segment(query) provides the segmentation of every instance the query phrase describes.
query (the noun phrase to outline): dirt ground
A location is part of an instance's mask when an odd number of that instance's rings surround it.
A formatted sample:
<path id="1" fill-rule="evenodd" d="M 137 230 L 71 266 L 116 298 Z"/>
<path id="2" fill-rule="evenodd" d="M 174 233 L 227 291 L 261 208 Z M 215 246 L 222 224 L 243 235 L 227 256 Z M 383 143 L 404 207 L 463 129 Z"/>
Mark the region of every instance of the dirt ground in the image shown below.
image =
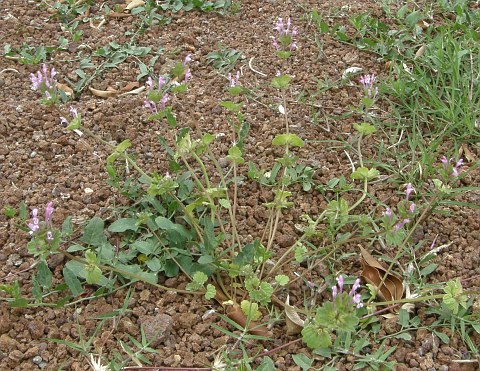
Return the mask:
<path id="1" fill-rule="evenodd" d="M 299 30 L 298 50 L 287 70 L 293 77 L 293 95 L 315 91 L 315 78 L 339 79 L 346 68 L 356 66 L 382 77 L 384 65 L 376 56 L 322 35 L 323 50 L 319 51 L 313 36 L 313 25 L 307 22 L 305 7 L 327 12 L 339 8 L 337 22 L 349 22 L 341 13 L 371 13 L 381 16 L 382 12 L 376 1 L 310 0 L 302 2 L 242 0 L 240 13 L 224 15 L 194 11 L 171 14 L 171 24 L 154 26 L 136 35 L 136 45 L 164 49 L 155 65 L 156 71 L 191 52 L 193 76 L 188 93 L 173 102 L 178 122 L 190 126 L 196 121 L 201 129 L 213 133 L 229 133 L 229 128 L 218 102 L 226 97 L 227 80 L 208 65 L 206 56 L 221 44 L 240 51 L 244 57 L 238 64 L 242 83 L 275 94 L 268 84 L 280 66 L 273 52 L 271 37 L 278 17 L 290 17 Z M 67 131 L 61 126 L 58 113 L 39 104 L 37 95 L 30 87 L 29 74 L 37 70 L 39 65 L 24 65 L 15 60 L 2 57 L 0 63 L 0 193 L 3 205 L 18 205 L 23 199 L 30 209 L 53 201 L 55 206 L 54 221 L 60 225 L 66 216 L 72 215 L 77 225 L 95 215 L 108 217 L 114 205 L 123 202 L 106 183 L 105 161 L 109 150 L 93 140 Z M 95 338 L 90 352 L 102 351 L 106 359 L 116 350 L 123 353 L 118 340 L 128 341 L 128 334 L 139 339 L 141 324 L 149 331 L 162 330 L 162 335 L 149 358 L 153 365 L 176 367 L 205 367 L 211 365 L 217 349 L 236 340 L 211 327 L 211 323 L 227 326 L 217 315 L 206 315 L 210 309 L 220 310 L 217 304 L 198 297 L 159 291 L 145 284 L 136 284 L 126 314 L 113 323 L 108 321 Z M 78 343 L 90 336 L 101 321 L 97 318 L 122 306 L 126 293 L 125 289 L 111 296 L 63 308 L 12 308 L 4 301 L 0 302 L 0 370 L 88 370 L 90 366 L 78 351 L 44 338 L 56 338 Z M 315 106 L 299 104 L 292 106 L 292 131 L 310 143 L 298 153 L 302 160 L 316 170 L 314 181 L 321 183 L 350 172 L 350 162 L 344 151 L 332 149 L 329 141 L 347 137 L 355 117 L 339 118 L 328 127 L 311 122 L 312 109 L 326 117 L 333 115 L 339 117 L 359 102 L 362 92 L 357 83 L 340 88 L 335 88 L 313 98 Z M 170 136 L 167 127 L 147 122 L 142 94 L 103 99 L 93 96 L 86 87 L 74 105 L 82 115 L 86 126 L 109 141 L 131 140 L 141 165 L 150 170 L 165 171 L 167 163 L 156 135 Z M 480 212 L 455 206 L 449 216 L 434 216 L 416 232 L 416 238 L 430 240 L 437 238 L 437 245 L 452 243 L 438 255 L 439 268 L 428 278 L 434 283 L 459 277 L 466 289 L 480 288 Z M 49 10 L 38 1 L 0 0 L 2 47 L 6 44 L 18 49 L 25 43 L 32 46 L 56 46 L 60 36 L 68 36 Z M 389 359 L 398 361 L 398 369 L 444 370 L 475 369 L 475 364 L 454 362 L 467 358 L 468 349 L 459 337 L 444 330 L 452 339 L 447 346 L 427 330 L 418 329 L 409 341 L 389 338 L 385 345 L 397 347 Z M 75 69 L 79 68 L 80 56 L 114 41 L 121 45 L 132 38 L 126 32 L 135 30 L 138 19 L 131 17 L 109 19 L 99 30 L 81 21 L 78 28 L 84 32 L 81 40 L 53 53 L 51 57 L 60 81 L 76 80 Z M 246 158 L 266 169 L 278 153 L 271 146 L 271 139 L 285 128 L 281 116 L 267 106 L 268 96 L 246 103 L 245 114 L 251 128 L 246 144 Z M 33 258 L 26 251 L 28 236 L 2 214 L 0 218 L 0 283 L 18 280 L 24 293 L 30 293 Z M 268 216 L 262 204 L 271 194 L 248 181 L 240 190 L 240 232 L 246 241 L 261 236 Z M 301 214 L 318 215 L 326 205 L 324 197 L 317 191 L 306 193 L 298 186 L 295 190 L 295 208 L 289 209 L 280 222 L 276 248 L 281 251 L 293 243 L 298 233 L 295 227 Z M 131 57 L 93 80 L 89 86 L 99 89 L 120 88 L 135 80 L 138 73 L 137 59 Z M 292 360 L 292 355 L 300 352 L 313 356 L 303 343 L 297 342 L 269 355 L 279 370 L 301 370 Z M 261 351 L 272 349 L 295 339 L 286 335 L 283 322 L 272 327 L 274 341 L 253 345 Z M 386 182 L 373 184 L 371 192 L 380 199 L 398 198 L 396 186 Z M 360 274 L 361 268 L 357 256 L 350 256 L 337 267 L 350 274 Z M 48 261 L 57 283 L 61 282 L 64 260 L 60 258 Z M 380 336 L 397 332 L 400 326 L 381 318 L 383 325 Z M 347 355 L 335 365 L 339 370 L 353 368 L 354 356 Z M 302 287 L 290 287 L 291 302 L 302 305 Z M 310 278 L 321 284 L 322 277 L 330 272 L 327 266 L 319 266 Z M 185 287 L 185 278 L 160 279 L 166 286 Z M 464 179 L 464 185 L 480 185 L 480 175 L 477 171 Z M 417 313 L 426 324 L 434 321 L 420 305 Z M 225 153 L 229 142 L 227 136 L 219 139 L 218 153 Z M 367 142 L 366 156 L 376 154 L 376 141 Z M 468 194 L 468 202 L 478 202 L 480 195 Z M 480 337 L 473 335 L 473 340 L 480 344 Z M 92 15 L 99 6 L 91 6 Z M 371 344 L 373 352 L 379 344 Z M 108 0 L 111 9 L 115 1 Z"/>

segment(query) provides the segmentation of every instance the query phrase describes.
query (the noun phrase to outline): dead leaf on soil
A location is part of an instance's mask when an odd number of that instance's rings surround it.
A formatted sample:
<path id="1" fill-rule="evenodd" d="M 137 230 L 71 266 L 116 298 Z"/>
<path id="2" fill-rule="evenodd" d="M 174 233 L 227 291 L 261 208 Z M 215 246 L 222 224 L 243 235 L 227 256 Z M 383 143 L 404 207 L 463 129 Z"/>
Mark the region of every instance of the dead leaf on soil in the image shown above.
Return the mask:
<path id="1" fill-rule="evenodd" d="M 387 270 L 364 248 L 360 246 L 361 252 L 361 263 L 363 268 L 362 277 L 370 284 L 377 288 L 379 297 L 380 296 L 384 301 L 399 300 L 403 297 L 403 284 L 401 279 L 392 273 L 387 274 Z M 381 283 L 385 274 L 386 276 L 382 285 Z"/>
<path id="2" fill-rule="evenodd" d="M 100 90 L 89 87 L 89 89 L 92 93 L 94 95 L 103 98 L 107 98 L 114 97 L 118 95 L 118 91 L 112 88 L 107 88 L 107 90 Z"/>
<path id="3" fill-rule="evenodd" d="M 288 294 L 284 306 L 286 319 L 287 335 L 294 335 L 299 334 L 302 330 L 304 326 L 304 321 L 299 316 L 297 311 L 295 307 L 289 304 L 289 296 Z"/>
<path id="4" fill-rule="evenodd" d="M 57 88 L 63 91 L 64 91 L 67 96 L 72 96 L 74 92 L 68 85 L 60 83 L 57 83 Z"/>
<path id="5" fill-rule="evenodd" d="M 135 8 L 141 6 L 145 4 L 146 3 L 142 0 L 133 0 L 129 2 L 125 8 L 124 12 L 125 11 L 130 11 Z"/>
<path id="6" fill-rule="evenodd" d="M 238 304 L 235 304 L 228 309 L 227 310 L 227 316 L 241 326 L 245 328 L 248 321 L 247 316 L 243 312 L 241 308 Z M 251 334 L 266 337 L 272 336 L 272 333 L 264 326 L 262 326 L 257 323 L 253 321 L 249 321 L 248 329 Z"/>
<path id="7" fill-rule="evenodd" d="M 123 18 L 131 16 L 131 14 L 129 13 L 110 12 L 109 12 L 110 13 L 106 14 L 106 17 L 111 18 Z"/>
<path id="8" fill-rule="evenodd" d="M 471 151 L 467 143 L 463 143 L 460 148 L 459 151 L 459 156 L 462 156 L 463 152 L 465 159 L 469 162 L 474 162 L 476 161 L 476 157 L 475 156 Z"/>
<path id="9" fill-rule="evenodd" d="M 418 58 L 424 55 L 427 45 L 426 44 L 422 44 L 422 45 L 417 51 L 415 54 L 414 60 L 416 58 Z"/>
<path id="10" fill-rule="evenodd" d="M 130 82 L 122 88 L 120 90 L 123 92 L 127 92 L 132 90 L 140 86 L 138 82 L 134 81 L 135 82 Z"/>

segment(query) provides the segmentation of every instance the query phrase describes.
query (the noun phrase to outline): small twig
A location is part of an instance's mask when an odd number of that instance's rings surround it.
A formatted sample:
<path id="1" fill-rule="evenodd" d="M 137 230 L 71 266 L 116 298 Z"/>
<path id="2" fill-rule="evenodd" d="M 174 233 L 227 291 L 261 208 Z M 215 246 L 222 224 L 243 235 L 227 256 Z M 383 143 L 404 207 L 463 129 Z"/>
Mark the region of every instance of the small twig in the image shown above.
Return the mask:
<path id="1" fill-rule="evenodd" d="M 265 77 L 268 75 L 266 74 L 261 72 L 253 68 L 252 63 L 252 62 L 255 57 L 251 57 L 248 63 L 248 65 L 251 71 L 253 71 L 253 72 Z"/>

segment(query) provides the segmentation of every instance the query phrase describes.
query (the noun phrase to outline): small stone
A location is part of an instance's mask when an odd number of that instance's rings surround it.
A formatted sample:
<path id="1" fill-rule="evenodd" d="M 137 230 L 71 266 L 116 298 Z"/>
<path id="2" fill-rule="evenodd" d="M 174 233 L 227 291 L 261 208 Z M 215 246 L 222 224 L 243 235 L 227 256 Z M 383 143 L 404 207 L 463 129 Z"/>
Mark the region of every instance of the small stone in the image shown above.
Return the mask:
<path id="1" fill-rule="evenodd" d="M 33 356 L 32 362 L 35 364 L 39 365 L 43 360 L 41 356 L 35 356 L 34 358 Z"/>
<path id="2" fill-rule="evenodd" d="M 15 350 L 18 346 L 18 342 L 15 340 L 11 338 L 6 334 L 2 334 L 0 337 L 0 351 L 7 352 Z"/>
<path id="3" fill-rule="evenodd" d="M 156 347 L 164 341 L 169 335 L 172 328 L 172 317 L 166 314 L 158 314 L 154 316 L 145 315 L 139 318 L 140 325 L 144 329 L 147 340 L 151 342 L 151 347 Z"/>
<path id="4" fill-rule="evenodd" d="M 17 363 L 18 363 L 24 359 L 24 355 L 20 350 L 16 349 L 16 350 L 11 351 L 8 356 L 9 359 Z"/>
<path id="5" fill-rule="evenodd" d="M 32 338 L 37 339 L 41 338 L 44 334 L 45 326 L 43 322 L 39 321 L 30 321 L 28 324 L 28 329 Z"/>

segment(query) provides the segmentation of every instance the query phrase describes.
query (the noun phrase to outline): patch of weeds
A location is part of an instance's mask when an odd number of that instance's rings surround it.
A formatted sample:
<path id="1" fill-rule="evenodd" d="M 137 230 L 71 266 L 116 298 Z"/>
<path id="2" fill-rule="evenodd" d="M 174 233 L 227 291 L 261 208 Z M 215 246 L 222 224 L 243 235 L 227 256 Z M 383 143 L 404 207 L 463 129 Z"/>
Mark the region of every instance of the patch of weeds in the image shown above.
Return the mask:
<path id="1" fill-rule="evenodd" d="M 63 1 L 56 1 L 51 5 L 46 4 L 56 11 L 55 16 L 59 18 L 60 22 L 64 23 L 68 23 L 72 21 L 77 17 L 86 13 L 90 6 L 94 4 L 93 0 L 80 1 L 74 0 L 67 0 Z"/>
<path id="2" fill-rule="evenodd" d="M 110 42 L 109 44 L 96 50 L 92 55 L 82 59 L 79 68 L 74 71 L 79 78 L 76 82 L 66 79 L 73 88 L 77 95 L 81 92 L 97 77 L 101 75 L 105 69 L 117 67 L 129 58 L 136 60 L 139 67 L 139 73 L 137 76 L 137 81 L 150 74 L 159 56 L 162 52 L 162 49 L 157 50 L 146 64 L 142 59 L 152 52 L 152 47 L 137 46 L 131 43 L 121 44 L 114 42 Z M 93 58 L 99 58 L 101 62 L 96 64 L 92 62 Z M 89 70 L 94 70 L 90 73 L 86 72 Z"/>
<path id="3" fill-rule="evenodd" d="M 229 72 L 234 69 L 236 63 L 242 58 L 242 54 L 236 50 L 232 49 L 227 49 L 229 48 L 220 44 L 218 46 L 218 51 L 211 52 L 207 54 L 208 63 L 212 65 L 216 69 L 220 71 L 220 73 L 225 74 Z"/>
<path id="4" fill-rule="evenodd" d="M 36 65 L 41 63 L 45 63 L 47 59 L 56 49 L 52 47 L 40 46 L 31 46 L 27 44 L 23 44 L 21 48 L 17 49 L 16 48 L 12 48 L 10 44 L 5 44 L 3 52 L 3 56 L 10 59 L 15 59 L 19 61 L 19 63 L 26 65 Z"/>
<path id="5" fill-rule="evenodd" d="M 94 216 L 74 239 L 72 221 L 68 218 L 59 230 L 52 221 L 53 204 L 48 203 L 43 219 L 35 208 L 28 223 L 25 210 L 22 214 L 31 238 L 26 249 L 38 260 L 31 297 L 23 297 L 19 285 L 1 286 L 10 297 L 3 300 L 22 305 L 59 305 L 44 302 L 53 283 L 47 260 L 51 254 L 63 254 L 70 259 L 65 265 L 63 290 L 70 292 L 64 300 L 81 295 L 86 284 L 99 286 L 98 295 L 111 293 L 120 285 L 127 286 L 136 281 L 144 281 L 160 289 L 188 293 L 201 293 L 208 299 L 214 298 L 222 305 L 224 326 L 214 325 L 216 329 L 235 339 L 234 344 L 223 349 L 223 357 L 215 363 L 247 370 L 258 356 L 262 358 L 261 369 L 272 369 L 271 352 L 260 353 L 250 349 L 255 341 L 273 339 L 267 324 L 273 324 L 284 316 L 290 335 L 297 335 L 314 353 L 326 358 L 326 368 L 335 366 L 332 361 L 347 354 L 355 356 L 356 367 L 391 368 L 395 365 L 390 359 L 395 347 L 386 348 L 383 342 L 374 352 L 366 353 L 369 340 L 375 340 L 380 328 L 377 317 L 386 310 L 425 301 L 439 310 L 436 300 L 443 299 L 441 311 L 449 309 L 449 318 L 438 312 L 438 327 L 450 326 L 460 332 L 468 344 L 471 329 L 478 331 L 478 318 L 469 311 L 474 302 L 468 297 L 479 292 L 465 292 L 457 281 L 439 285 L 442 294 L 431 293 L 424 277 L 435 270 L 429 255 L 417 263 L 414 249 L 416 229 L 445 202 L 459 194 L 458 184 L 468 171 L 457 153 L 448 157 L 429 152 L 431 165 L 425 181 L 415 188 L 409 178 L 400 201 L 379 200 L 372 191 L 372 184 L 380 179 L 390 167 L 373 165 L 382 161 L 369 159 L 364 155 L 366 143 L 376 137 L 381 124 L 375 117 L 376 105 L 388 89 L 372 74 L 362 75 L 359 81 L 362 96 L 352 113 L 362 119 L 354 124 L 347 148 L 352 170 L 348 177 L 340 175 L 323 185 L 314 185 L 313 169 L 300 162 L 299 152 L 307 144 L 300 135 L 292 133 L 288 95 L 291 89 L 290 59 L 296 52 L 297 30 L 289 19 L 278 18 L 274 40 L 275 54 L 281 61 L 281 70 L 270 82 L 274 95 L 271 99 L 284 123 L 284 131 L 273 138 L 271 144 L 278 154 L 271 169 L 259 170 L 252 162 L 246 175 L 268 187 L 269 197 L 263 204 L 267 215 L 263 235 L 252 241 L 240 235 L 238 212 L 241 202 L 239 187 L 247 179 L 244 175 L 249 125 L 243 112 L 246 100 L 240 74 L 229 74 L 224 99 L 220 102 L 231 128 L 231 140 L 224 154 L 215 153 L 216 134 L 178 124 L 173 106 L 177 96 L 187 91 L 191 76 L 189 55 L 172 67 L 148 78 L 144 107 L 149 111 L 148 120 L 155 124 L 166 124 L 171 131 L 170 139 L 158 137 L 165 154 L 164 169 L 148 173 L 137 164 L 129 139 L 115 145 L 105 141 L 83 125 L 81 113 L 71 106 L 69 115 L 58 107 L 58 92 L 53 80 L 55 73 L 46 66 L 31 76 L 33 87 L 42 97 L 41 103 L 55 107 L 69 130 L 76 130 L 88 135 L 112 151 L 105 162 L 110 184 L 132 200 L 132 205 L 118 211 L 111 221 Z M 299 235 L 280 255 L 275 254 L 280 220 L 286 211 L 295 206 L 295 198 L 290 185 L 300 182 L 306 192 L 317 188 L 327 195 L 327 204 L 316 216 L 304 215 L 298 227 Z M 95 57 L 104 59 L 92 75 L 106 68 L 112 68 L 130 58 L 144 57 L 151 52 L 150 48 L 112 43 L 94 53 Z M 308 266 L 307 273 L 322 263 L 332 268 L 322 290 L 330 286 L 331 298 L 317 304 L 319 285 L 299 275 L 288 275 L 287 263 Z M 349 255 L 339 248 L 352 243 L 365 245 L 360 250 L 365 286 L 359 278 L 336 272 L 336 264 Z M 277 298 L 289 284 L 303 278 L 307 286 L 303 310 Z M 157 283 L 159 275 L 175 276 L 182 273 L 190 279 L 185 290 L 169 288 Z M 404 285 L 411 282 L 394 272 L 402 269 L 401 259 L 409 258 L 416 271 L 412 280 L 412 292 L 404 293 Z M 143 333 L 141 341 L 130 339 L 139 352 L 124 344 L 127 354 L 138 360 L 142 352 L 151 352 Z M 394 254 L 383 257 L 388 266 L 379 262 L 366 250 L 378 245 L 390 247 Z M 304 368 L 312 365 L 309 358 L 295 356 L 295 362 Z M 402 327 L 417 323 L 402 312 Z M 77 87 L 80 91 L 90 77 L 79 75 L 84 81 Z M 281 303 L 282 311 L 271 308 L 273 302 Z M 85 353 L 91 345 L 87 342 L 80 347 Z M 365 200 L 374 205 L 362 210 Z M 119 242 L 114 246 L 111 241 L 114 236 Z M 367 340 L 364 331 L 370 331 Z"/>
<path id="6" fill-rule="evenodd" d="M 142 22 L 139 28 L 142 29 L 146 29 L 152 26 L 157 25 L 167 25 L 171 23 L 171 18 L 164 15 L 158 12 L 160 8 L 155 1 L 146 1 L 144 5 L 132 9 L 131 14 L 139 17 Z"/>
<path id="7" fill-rule="evenodd" d="M 197 0 L 166 0 L 158 2 L 158 5 L 162 10 L 167 11 L 177 12 L 181 10 L 190 11 L 195 9 L 203 11 L 213 11 L 211 10 L 223 11 L 227 10 L 231 4 L 231 0 L 219 0 L 215 1 Z"/>

